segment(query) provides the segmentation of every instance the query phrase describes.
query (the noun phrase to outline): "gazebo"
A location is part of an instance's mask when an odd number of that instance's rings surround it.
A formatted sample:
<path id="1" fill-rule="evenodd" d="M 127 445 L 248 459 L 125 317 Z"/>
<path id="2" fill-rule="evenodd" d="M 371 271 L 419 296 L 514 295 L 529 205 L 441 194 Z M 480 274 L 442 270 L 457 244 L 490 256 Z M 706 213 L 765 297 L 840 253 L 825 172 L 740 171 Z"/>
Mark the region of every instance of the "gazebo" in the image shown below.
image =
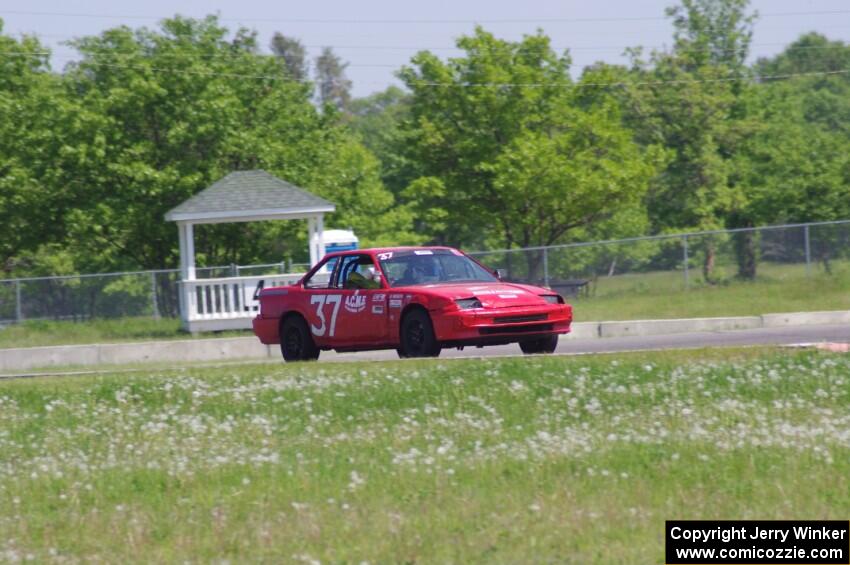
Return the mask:
<path id="1" fill-rule="evenodd" d="M 323 235 L 323 215 L 335 211 L 335 205 L 262 170 L 248 170 L 231 173 L 166 213 L 165 220 L 177 222 L 179 234 L 181 277 L 180 307 L 184 328 L 193 332 L 209 330 L 248 328 L 257 308 L 256 294 L 259 287 L 291 283 L 301 277 L 301 273 L 267 276 L 235 277 L 196 280 L 193 226 L 198 224 L 307 219 L 310 263 L 314 266 L 325 254 Z"/>

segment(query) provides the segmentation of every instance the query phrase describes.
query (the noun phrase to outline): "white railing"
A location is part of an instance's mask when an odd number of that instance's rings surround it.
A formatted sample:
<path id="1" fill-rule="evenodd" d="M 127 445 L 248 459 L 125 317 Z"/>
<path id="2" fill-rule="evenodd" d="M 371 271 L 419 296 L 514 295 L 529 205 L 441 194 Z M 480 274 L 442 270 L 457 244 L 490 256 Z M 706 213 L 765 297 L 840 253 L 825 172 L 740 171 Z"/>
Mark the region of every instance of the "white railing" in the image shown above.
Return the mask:
<path id="1" fill-rule="evenodd" d="M 190 329 L 195 327 L 211 330 L 222 329 L 251 328 L 250 320 L 256 316 L 259 309 L 259 292 L 265 288 L 291 285 L 301 279 L 305 273 L 282 274 L 190 280 L 181 282 L 181 297 L 185 306 L 183 310 L 183 319 Z M 314 278 L 326 279 L 328 275 L 320 272 Z M 212 322 L 200 324 L 196 322 Z"/>
<path id="2" fill-rule="evenodd" d="M 259 305 L 258 296 L 259 290 L 266 287 L 290 285 L 300 279 L 303 274 L 294 274 L 290 275 L 217 278 L 186 281 L 181 282 L 187 306 L 184 317 L 187 321 L 216 319 L 249 318 L 255 316 Z"/>

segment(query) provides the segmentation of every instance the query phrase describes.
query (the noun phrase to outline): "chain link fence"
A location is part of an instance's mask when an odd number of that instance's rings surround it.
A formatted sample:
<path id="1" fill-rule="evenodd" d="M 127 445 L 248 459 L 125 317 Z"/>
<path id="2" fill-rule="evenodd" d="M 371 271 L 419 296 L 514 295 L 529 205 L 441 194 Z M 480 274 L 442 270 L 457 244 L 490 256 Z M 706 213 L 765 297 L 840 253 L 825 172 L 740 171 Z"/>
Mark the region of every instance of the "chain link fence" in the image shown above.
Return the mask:
<path id="1" fill-rule="evenodd" d="M 28 278 L 0 281 L 0 323 L 20 322 L 24 320 L 43 319 L 82 321 L 91 318 L 110 318 L 148 316 L 156 318 L 177 316 L 179 271 L 148 271 L 143 272 Z"/>
<path id="2" fill-rule="evenodd" d="M 604 296 L 638 294 L 649 290 L 661 292 L 681 292 L 699 286 L 724 285 L 751 280 L 804 281 L 820 274 L 850 275 L 850 221 L 828 222 L 633 238 L 621 240 L 570 244 L 546 247 L 474 252 L 470 254 L 487 266 L 503 270 L 508 280 L 551 286 L 565 295 L 591 299 Z"/>
<path id="3" fill-rule="evenodd" d="M 850 276 L 850 220 L 841 221 L 646 237 L 535 248 L 486 251 L 470 253 L 487 266 L 504 270 L 509 280 L 547 285 L 565 295 L 590 300 L 618 295 L 630 296 L 648 292 L 680 292 L 700 286 L 729 284 L 752 279 L 771 279 L 796 284 L 812 284 L 811 292 L 817 292 L 815 277 L 821 275 Z M 179 317 L 179 270 L 158 270 L 153 271 L 27 278 L 0 280 L 0 325 L 35 319 L 84 321 L 90 318 L 147 317 Z M 275 274 L 307 270 L 308 265 L 274 263 L 261 265 L 196 268 L 198 279 Z"/>

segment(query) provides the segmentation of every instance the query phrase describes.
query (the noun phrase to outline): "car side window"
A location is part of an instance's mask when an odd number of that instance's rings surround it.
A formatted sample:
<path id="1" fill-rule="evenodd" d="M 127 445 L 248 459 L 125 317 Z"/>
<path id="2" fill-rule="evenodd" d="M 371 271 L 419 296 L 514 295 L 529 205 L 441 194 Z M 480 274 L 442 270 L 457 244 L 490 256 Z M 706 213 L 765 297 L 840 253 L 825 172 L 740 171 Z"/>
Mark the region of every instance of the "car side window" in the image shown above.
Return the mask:
<path id="1" fill-rule="evenodd" d="M 341 289 L 346 288 L 346 283 L 352 273 L 356 271 L 358 263 L 359 256 L 355 255 L 350 255 L 342 258 L 333 283 L 332 287 Z"/>
<path id="2" fill-rule="evenodd" d="M 321 263 L 321 267 L 316 270 L 309 278 L 304 281 L 304 288 L 315 289 L 326 289 L 330 287 L 331 275 L 333 271 L 337 258 L 330 258 L 332 259 L 327 259 Z"/>
<path id="3" fill-rule="evenodd" d="M 351 255 L 343 258 L 336 273 L 336 277 L 333 284 L 334 288 L 351 290 L 380 288 L 381 284 L 375 264 L 371 257 L 367 255 Z"/>

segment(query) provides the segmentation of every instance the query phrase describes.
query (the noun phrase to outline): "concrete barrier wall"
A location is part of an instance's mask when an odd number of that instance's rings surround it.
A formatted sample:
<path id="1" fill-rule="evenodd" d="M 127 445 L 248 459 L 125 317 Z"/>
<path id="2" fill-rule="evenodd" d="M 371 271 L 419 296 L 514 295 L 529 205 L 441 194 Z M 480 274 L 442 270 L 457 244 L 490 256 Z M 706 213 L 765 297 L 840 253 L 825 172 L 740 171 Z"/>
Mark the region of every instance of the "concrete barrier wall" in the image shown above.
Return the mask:
<path id="1" fill-rule="evenodd" d="M 690 333 L 710 331 L 723 331 L 747 329 L 753 329 L 761 327 L 761 318 L 757 316 L 749 317 L 696 318 L 690 319 L 621 321 L 603 322 L 599 323 L 599 336 L 603 338 L 610 337 L 619 337 L 661 335 L 681 333 Z"/>
<path id="2" fill-rule="evenodd" d="M 35 368 L 76 365 L 82 366 L 154 362 L 181 362 L 271 358 L 279 358 L 278 346 L 264 346 L 254 337 L 245 337 L 108 344 L 102 344 L 0 349 L 0 372 L 20 371 Z M 593 322 L 576 322 L 565 339 L 588 339 L 737 330 L 805 325 L 850 324 L 850 311 L 829 311 L 774 314 L 738 317 Z"/>
<path id="3" fill-rule="evenodd" d="M 764 327 L 778 327 L 802 325 L 850 324 L 850 311 L 822 311 L 820 312 L 810 312 L 767 314 L 761 316 Z"/>
<path id="4" fill-rule="evenodd" d="M 272 347 L 262 344 L 254 337 L 238 338 L 197 339 L 131 343 L 38 347 L 9 349 L 0 349 L 0 371 L 14 371 L 34 368 L 70 365 L 83 365 L 118 364 L 156 362 L 184 362 L 266 358 L 279 355 L 277 346 Z"/>
<path id="5" fill-rule="evenodd" d="M 567 334 L 567 338 L 574 339 L 584 339 L 599 338 L 599 330 L 600 322 L 576 322 L 571 325 L 571 332 Z"/>
<path id="6" fill-rule="evenodd" d="M 8 349 L 0 350 L 0 371 L 13 371 L 38 367 L 49 367 L 63 365 L 77 365 L 86 366 L 99 364 L 97 345 L 80 345 L 74 346 L 40 347 Z"/>

